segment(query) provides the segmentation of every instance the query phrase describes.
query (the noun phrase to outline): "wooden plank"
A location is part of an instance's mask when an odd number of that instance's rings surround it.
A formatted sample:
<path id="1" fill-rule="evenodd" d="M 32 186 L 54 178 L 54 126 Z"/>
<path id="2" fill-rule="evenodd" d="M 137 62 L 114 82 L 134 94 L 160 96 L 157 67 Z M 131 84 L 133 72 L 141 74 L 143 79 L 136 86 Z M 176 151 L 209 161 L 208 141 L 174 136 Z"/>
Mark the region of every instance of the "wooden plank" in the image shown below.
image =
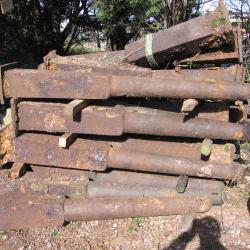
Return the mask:
<path id="1" fill-rule="evenodd" d="M 24 162 L 15 162 L 12 167 L 9 171 L 9 175 L 8 173 L 9 178 L 13 179 L 17 179 L 21 177 L 25 174 L 26 170 L 26 166 Z"/>
<path id="2" fill-rule="evenodd" d="M 63 135 L 59 137 L 58 146 L 64 148 L 68 148 L 70 144 L 71 144 L 77 139 L 77 135 L 72 133 L 64 133 Z"/>
<path id="3" fill-rule="evenodd" d="M 75 116 L 75 115 L 89 105 L 89 101 L 87 100 L 74 100 L 72 101 L 68 104 L 65 106 L 64 110 L 64 114 L 67 116 L 72 117 L 72 120 Z"/>

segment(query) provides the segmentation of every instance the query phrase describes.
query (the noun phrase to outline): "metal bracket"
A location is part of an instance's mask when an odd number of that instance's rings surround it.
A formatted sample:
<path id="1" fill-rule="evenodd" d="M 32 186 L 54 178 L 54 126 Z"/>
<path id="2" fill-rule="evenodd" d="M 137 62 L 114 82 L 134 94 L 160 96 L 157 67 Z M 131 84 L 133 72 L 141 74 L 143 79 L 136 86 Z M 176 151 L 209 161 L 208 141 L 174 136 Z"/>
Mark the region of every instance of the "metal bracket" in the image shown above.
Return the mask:
<path id="1" fill-rule="evenodd" d="M 15 68 L 19 65 L 18 64 L 17 62 L 12 62 L 14 63 L 4 64 L 5 65 L 0 65 L 0 104 L 5 104 L 4 93 L 3 82 L 4 84 L 4 72 L 11 69 Z"/>

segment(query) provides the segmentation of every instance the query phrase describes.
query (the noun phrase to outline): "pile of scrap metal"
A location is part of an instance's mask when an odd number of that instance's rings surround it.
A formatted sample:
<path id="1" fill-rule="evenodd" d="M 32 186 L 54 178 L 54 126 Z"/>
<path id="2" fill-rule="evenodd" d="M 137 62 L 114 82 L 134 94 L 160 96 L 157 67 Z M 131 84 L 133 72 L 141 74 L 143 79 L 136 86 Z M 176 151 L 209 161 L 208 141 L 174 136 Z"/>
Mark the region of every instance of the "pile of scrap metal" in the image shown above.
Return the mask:
<path id="1" fill-rule="evenodd" d="M 37 70 L 17 69 L 9 69 L 12 65 L 4 65 L 1 69 L 2 84 L 1 99 L 3 105 L 11 105 L 12 124 L 2 129 L 1 138 L 1 154 L 2 160 L 0 202 L 0 229 L 13 229 L 43 226 L 57 226 L 69 221 L 124 218 L 140 216 L 155 216 L 206 212 L 214 205 L 221 205 L 225 200 L 225 183 L 237 181 L 244 176 L 245 168 L 241 163 L 240 152 L 235 141 L 250 140 L 250 127 L 247 120 L 248 106 L 246 100 L 250 98 L 250 87 L 244 83 L 245 71 L 241 63 L 241 45 L 240 32 L 232 28 L 225 7 L 221 4 L 215 11 L 159 32 L 129 44 L 124 51 L 62 57 L 53 52 L 44 58 L 44 62 Z M 190 62 L 198 64 L 200 68 L 191 70 Z M 231 66 L 224 68 L 223 64 L 231 62 Z M 212 63 L 214 67 L 203 67 Z"/>

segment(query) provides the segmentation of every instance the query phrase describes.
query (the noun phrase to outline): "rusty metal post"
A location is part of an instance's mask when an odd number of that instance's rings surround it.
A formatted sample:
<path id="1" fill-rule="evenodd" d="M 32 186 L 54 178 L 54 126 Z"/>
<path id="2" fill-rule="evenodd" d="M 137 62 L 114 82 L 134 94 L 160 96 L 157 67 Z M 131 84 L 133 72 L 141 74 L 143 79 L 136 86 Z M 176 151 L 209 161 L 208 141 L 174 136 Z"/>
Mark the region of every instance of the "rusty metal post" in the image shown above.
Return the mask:
<path id="1" fill-rule="evenodd" d="M 199 213 L 205 212 L 209 210 L 211 206 L 211 202 L 209 199 L 201 198 L 196 198 L 190 199 L 190 197 L 167 197 L 155 198 L 150 197 L 148 198 L 109 198 L 107 199 L 103 198 L 81 199 L 66 199 L 64 206 L 65 221 L 74 221 L 83 220 L 81 221 L 97 220 L 118 219 L 142 216 L 148 217 L 155 216 L 174 215 L 178 214 Z"/>
<path id="2" fill-rule="evenodd" d="M 45 98 L 68 99 L 107 99 L 111 97 L 157 97 L 207 99 L 222 100 L 245 100 L 250 98 L 250 86 L 243 84 L 239 87 L 239 84 L 228 83 L 224 82 L 216 84 L 211 84 L 205 81 L 195 81 L 175 79 L 155 79 L 143 77 L 117 76 L 110 76 L 109 74 L 87 73 L 77 71 L 73 72 L 55 72 L 43 70 L 9 70 L 4 75 L 4 91 L 5 97 L 24 98 Z"/>
<path id="3" fill-rule="evenodd" d="M 190 137 L 199 138 L 224 139 L 225 140 L 250 140 L 250 127 L 247 126 L 224 122 L 208 120 L 209 119 L 195 118 L 186 118 L 185 115 L 168 112 L 156 112 L 154 113 L 149 110 L 144 112 L 126 112 L 125 116 L 124 125 L 124 132 L 126 133 L 145 134 L 149 135 L 172 136 Z"/>
<path id="4" fill-rule="evenodd" d="M 118 146 L 111 148 L 111 142 L 100 142 L 93 146 L 93 141 L 89 140 L 83 141 L 77 139 L 75 143 L 70 146 L 68 150 L 58 147 L 58 137 L 54 136 L 35 134 L 25 134 L 15 139 L 15 153 L 16 161 L 21 161 L 25 163 L 52 166 L 90 170 L 103 171 L 109 167 L 112 168 L 138 170 L 146 172 L 154 172 L 176 174 L 178 175 L 185 174 L 192 176 L 226 179 L 240 179 L 244 174 L 244 168 L 240 165 L 236 163 L 232 164 L 215 163 L 211 162 L 205 162 L 197 160 L 192 160 L 181 157 L 175 157 L 120 148 Z"/>
<path id="5" fill-rule="evenodd" d="M 192 198 L 197 197 L 210 199 L 213 205 L 219 205 L 223 204 L 223 196 L 221 191 L 209 190 L 205 190 L 193 189 L 187 188 L 184 193 L 180 194 L 176 192 L 175 188 L 172 188 L 160 186 L 145 186 L 136 184 L 132 185 L 119 184 L 115 183 L 101 183 L 91 182 L 88 184 L 87 193 L 87 197 L 104 198 L 108 198 L 117 197 L 121 198 L 136 197 L 183 197 L 183 196 Z"/>
<path id="6" fill-rule="evenodd" d="M 119 169 L 138 170 L 146 172 L 153 172 L 173 174 L 180 175 L 187 175 L 192 176 L 212 178 L 225 179 L 240 179 L 244 177 L 245 171 L 243 167 L 236 163 L 231 165 L 202 162 L 195 161 L 189 160 L 182 158 L 177 158 L 155 154 L 151 154 L 137 151 L 126 150 L 117 148 L 111 148 L 109 152 L 108 159 L 108 166 L 114 168 Z"/>
<path id="7" fill-rule="evenodd" d="M 235 124 L 231 123 L 205 119 L 197 117 L 191 118 L 183 114 L 152 109 L 140 108 L 124 108 L 124 106 L 110 107 L 90 106 L 82 110 L 79 122 L 75 122 L 64 115 L 63 111 L 65 104 L 44 103 L 22 102 L 18 104 L 18 113 L 19 121 L 18 126 L 20 130 L 41 131 L 52 132 L 90 134 L 102 135 L 119 136 L 124 133 L 169 136 L 191 137 L 198 138 L 205 138 L 231 140 L 248 140 L 250 137 L 250 127 L 246 125 Z"/>
<path id="8" fill-rule="evenodd" d="M 119 185 L 139 185 L 147 187 L 154 187 L 174 189 L 176 186 L 178 179 L 178 177 L 156 174 L 142 173 L 126 171 L 113 170 L 108 173 L 97 173 L 95 183 L 99 184 L 108 183 L 116 183 Z M 189 178 L 187 188 L 191 190 L 201 190 L 205 191 L 207 190 L 211 190 L 211 192 L 221 192 L 224 190 L 225 186 L 222 181 L 210 180 L 195 178 Z"/>
<path id="9" fill-rule="evenodd" d="M 194 81 L 175 79 L 150 79 L 139 77 L 113 76 L 111 79 L 111 96 L 115 96 L 122 97 L 120 96 L 133 97 L 156 97 L 183 98 L 204 99 L 227 100 L 246 100 L 246 98 L 250 96 L 250 87 L 245 84 L 241 84 L 239 88 L 239 84 L 225 83 L 211 84 L 207 82 L 199 81 Z"/>

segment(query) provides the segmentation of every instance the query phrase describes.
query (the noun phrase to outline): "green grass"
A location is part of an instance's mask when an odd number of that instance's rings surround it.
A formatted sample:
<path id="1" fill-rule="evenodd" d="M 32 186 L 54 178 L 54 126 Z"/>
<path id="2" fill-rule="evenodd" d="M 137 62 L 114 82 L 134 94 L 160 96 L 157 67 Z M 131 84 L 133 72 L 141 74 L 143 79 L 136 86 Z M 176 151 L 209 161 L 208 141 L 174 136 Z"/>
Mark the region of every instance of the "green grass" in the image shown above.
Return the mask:
<path id="1" fill-rule="evenodd" d="M 60 233 L 59 229 L 57 229 L 53 230 L 53 232 L 51 234 L 52 237 L 56 237 L 60 235 Z"/>
<path id="2" fill-rule="evenodd" d="M 136 217 L 132 218 L 132 224 L 128 229 L 129 232 L 136 232 L 138 231 L 140 227 L 142 227 L 145 222 L 145 218 L 143 217 Z"/>

